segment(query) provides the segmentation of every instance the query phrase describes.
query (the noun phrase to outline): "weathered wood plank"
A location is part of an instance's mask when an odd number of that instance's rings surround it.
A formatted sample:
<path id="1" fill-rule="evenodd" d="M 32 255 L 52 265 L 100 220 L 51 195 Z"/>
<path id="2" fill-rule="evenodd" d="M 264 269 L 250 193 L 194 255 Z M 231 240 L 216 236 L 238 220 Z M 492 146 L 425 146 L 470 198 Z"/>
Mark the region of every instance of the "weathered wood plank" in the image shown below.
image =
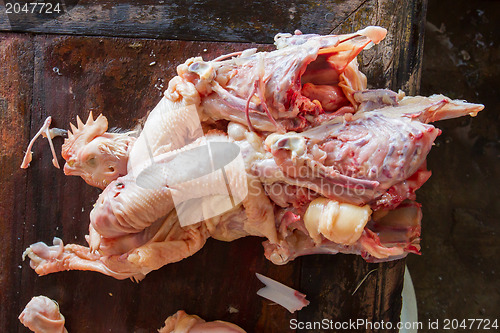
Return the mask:
<path id="1" fill-rule="evenodd" d="M 401 308 L 401 297 L 402 281 L 401 277 L 404 272 L 404 260 L 377 264 L 369 264 L 363 261 L 362 258 L 351 255 L 322 256 L 318 255 L 303 259 L 301 284 L 304 292 L 310 295 L 311 304 L 299 312 L 298 320 L 303 323 L 309 322 L 324 323 L 320 328 L 299 330 L 299 332 L 330 332 L 334 331 L 351 332 L 373 332 L 369 329 L 365 330 L 363 325 L 353 330 L 351 325 L 339 330 L 340 324 L 365 320 L 372 322 L 392 322 L 395 326 L 399 319 Z"/>
<path id="2" fill-rule="evenodd" d="M 16 316 L 32 295 L 45 294 L 58 300 L 72 332 L 104 331 L 129 332 L 145 332 L 160 327 L 166 317 L 181 308 L 210 320 L 221 319 L 234 322 L 251 332 L 287 332 L 291 318 L 303 320 L 358 318 L 393 320 L 399 317 L 401 281 L 404 262 L 376 265 L 370 265 L 352 256 L 310 256 L 283 266 L 274 266 L 264 259 L 259 239 L 242 239 L 229 244 L 211 240 L 196 256 L 152 273 L 138 285 L 127 281 L 119 282 L 95 273 L 83 272 L 64 272 L 40 278 L 24 263 L 20 279 L 23 287 L 18 304 L 12 291 L 7 301 L 19 310 L 5 316 L 11 327 L 17 327 Z M 35 52 L 35 69 L 31 134 L 36 132 L 47 115 L 54 115 L 54 126 L 64 127 L 78 115 L 85 117 L 89 110 L 107 115 L 111 126 L 130 128 L 156 104 L 169 79 L 174 75 L 176 66 L 190 56 L 201 55 L 207 58 L 252 46 L 247 44 L 184 42 L 119 38 L 38 36 L 34 38 Z M 323 9 L 318 9 L 307 18 L 301 16 L 301 20 L 314 20 L 315 27 L 303 32 L 329 33 L 332 28 L 336 32 L 350 32 L 372 23 L 390 28 L 386 42 L 363 53 L 360 61 L 374 86 L 405 87 L 413 93 L 418 80 L 421 39 L 406 38 L 414 35 L 423 11 L 408 16 L 408 10 L 418 7 L 425 10 L 425 1 L 397 2 L 367 0 L 356 2 L 341 1 L 328 3 L 325 8 L 343 18 L 325 25 L 318 18 Z M 38 227 L 25 230 L 22 248 L 41 239 L 49 243 L 54 235 L 68 242 L 86 243 L 82 236 L 88 232 L 88 215 L 99 191 L 88 186 L 79 178 L 65 176 L 51 165 L 49 152 L 45 142 L 37 144 L 32 168 L 25 173 L 30 187 L 27 197 L 26 221 Z M 204 31 L 186 30 L 176 33 L 160 24 L 155 35 L 141 35 L 141 25 L 132 21 L 138 36 L 172 38 L 259 41 L 271 42 L 275 32 L 295 29 L 282 22 L 256 27 L 251 34 L 244 34 L 243 28 L 234 28 L 226 21 L 217 23 L 212 13 L 210 24 L 222 31 L 208 30 Z M 43 28 L 19 28 L 37 32 L 115 35 L 126 36 L 132 32 L 123 26 L 130 18 L 131 9 L 119 12 L 128 5 L 125 1 L 114 5 L 104 2 L 103 13 L 116 13 L 107 21 L 93 19 L 90 14 L 81 28 L 71 30 L 63 15 L 54 20 L 59 26 L 44 23 Z M 254 272 L 260 272 L 307 293 L 313 303 L 296 316 L 254 295 L 260 284 L 254 277 Z M 354 288 L 373 267 L 377 267 L 354 296 L 350 296 Z M 405 57 L 413 59 L 410 65 L 399 72 L 397 61 L 404 61 Z M 82 1 L 66 15 L 86 4 L 96 5 L 91 1 Z M 235 314 L 228 314 L 229 304 L 241 311 Z M 183 15 L 187 17 L 194 10 L 190 6 Z M 198 5 L 207 7 L 208 1 L 198 1 Z M 55 149 L 59 149 L 63 140 L 57 140 Z"/>
<path id="3" fill-rule="evenodd" d="M 359 30 L 368 25 L 380 25 L 388 30 L 387 37 L 380 43 L 378 47 L 363 51 L 360 55 L 359 60 L 367 75 L 369 85 L 376 88 L 385 87 L 395 90 L 401 89 L 411 95 L 417 94 L 419 90 L 424 36 L 423 32 L 427 5 L 427 0 L 404 1 L 376 0 L 366 0 L 355 12 L 333 29 L 334 33 Z"/>
<path id="4" fill-rule="evenodd" d="M 160 1 L 148 0 L 135 2 L 124 0 L 117 1 L 109 0 L 79 0 L 67 1 L 51 1 L 64 3 L 64 13 L 48 15 L 38 14 L 8 14 L 9 25 L 0 24 L 0 29 L 7 31 L 87 35 L 134 37 L 165 39 L 224 41 L 269 42 L 276 33 L 285 31 L 292 32 L 296 29 L 325 34 L 341 22 L 361 4 L 363 0 L 347 1 L 331 0 L 319 2 L 306 0 L 288 1 L 259 0 L 255 1 L 233 0 L 222 1 L 206 0 L 188 0 Z"/>
<path id="5" fill-rule="evenodd" d="M 500 318 L 500 286 L 499 282 L 500 252 L 500 206 L 498 202 L 500 195 L 500 100 L 496 86 L 500 78 L 500 48 L 500 3 L 493 1 L 430 1 L 426 29 L 422 84 L 422 94 L 441 92 L 447 96 L 485 105 L 485 109 L 475 118 L 466 117 L 440 122 L 439 127 L 443 132 L 437 139 L 428 157 L 428 167 L 434 174 L 418 193 L 424 216 L 422 223 L 423 256 L 409 258 L 408 265 L 414 282 L 419 311 L 419 319 L 424 322 L 438 320 L 442 322 L 445 318 L 468 318 L 474 315 L 480 318 Z"/>
<path id="6" fill-rule="evenodd" d="M 67 327 L 73 332 L 106 331 L 110 330 L 118 332 L 149 331 L 160 327 L 166 317 L 181 309 L 202 315 L 209 320 L 224 319 L 235 322 L 250 331 L 278 332 L 293 316 L 257 297 L 255 293 L 261 286 L 253 273 L 257 272 L 271 276 L 290 285 L 298 285 L 301 270 L 293 264 L 283 268 L 274 266 L 264 258 L 260 239 L 250 238 L 228 243 L 210 240 L 200 253 L 177 264 L 170 265 L 150 274 L 139 285 L 128 281 L 118 281 L 97 273 L 85 272 L 63 272 L 39 278 L 27 264 L 23 265 L 22 284 L 26 286 L 22 291 L 21 304 L 26 304 L 33 295 L 44 294 L 57 300 L 67 319 Z M 176 65 L 193 55 L 205 54 L 207 58 L 245 48 L 248 44 L 203 43 L 106 38 L 36 36 L 36 54 L 31 132 L 35 133 L 49 114 L 53 116 L 55 126 L 67 128 L 70 121 L 75 123 L 76 115 L 86 117 L 89 110 L 107 115 L 111 127 L 131 128 L 158 102 L 169 78 L 173 77 Z M 23 246 L 39 241 L 51 242 L 53 235 L 67 241 L 86 245 L 83 235 L 88 234 L 89 213 L 98 195 L 98 190 L 87 185 L 79 178 L 65 176 L 51 165 L 51 158 L 46 142 L 41 142 L 36 147 L 31 168 L 26 171 L 29 184 L 27 210 L 28 222 L 38 227 L 27 230 Z M 231 315 L 228 310 L 230 305 L 240 311 Z M 61 140 L 56 140 L 56 150 L 60 150 Z M 15 314 L 11 314 L 10 321 L 15 322 Z"/>
<path id="7" fill-rule="evenodd" d="M 29 140 L 29 125 L 31 109 L 33 76 L 33 63 L 32 38 L 26 35 L 10 35 L 0 34 L 0 99 L 0 139 L 1 143 L 0 158 L 0 233 L 1 237 L 0 246 L 0 332 L 13 332 L 17 330 L 18 324 L 14 319 L 19 313 L 19 298 L 22 293 L 21 276 L 21 255 L 23 251 L 24 235 L 25 230 L 33 229 L 34 225 L 30 224 L 25 213 L 26 193 L 28 186 L 24 171 L 19 168 L 26 145 Z"/>

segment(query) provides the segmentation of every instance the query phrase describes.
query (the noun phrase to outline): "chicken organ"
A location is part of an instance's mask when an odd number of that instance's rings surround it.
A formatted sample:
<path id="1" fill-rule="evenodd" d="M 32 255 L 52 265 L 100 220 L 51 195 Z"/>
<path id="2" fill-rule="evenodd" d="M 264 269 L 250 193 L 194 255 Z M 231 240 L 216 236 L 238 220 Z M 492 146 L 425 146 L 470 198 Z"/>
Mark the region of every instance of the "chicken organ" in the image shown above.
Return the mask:
<path id="1" fill-rule="evenodd" d="M 20 315 L 19 318 L 20 322 L 35 333 L 68 333 L 65 327 L 65 318 L 60 312 L 59 306 L 56 302 L 45 296 L 38 296 L 32 298 Z M 165 326 L 158 330 L 159 333 L 207 333 L 211 332 L 218 333 L 245 333 L 245 331 L 238 326 L 234 324 L 222 321 L 206 322 L 198 316 L 186 314 L 184 311 L 181 310 L 166 319 Z"/>
<path id="2" fill-rule="evenodd" d="M 387 31 L 379 27 L 368 27 L 353 34 L 327 36 L 296 34 L 278 34 L 275 39 L 278 50 L 270 52 L 261 52 L 251 49 L 205 61 L 199 57 L 189 59 L 177 68 L 178 75 L 171 80 L 163 98 L 147 117 L 141 132 L 107 133 L 107 119 L 101 115 L 94 120 L 91 114 L 85 124 L 77 118 L 77 126 L 72 125 L 62 149 L 66 175 L 80 175 L 89 184 L 103 189 L 91 213 L 87 247 L 74 244 L 64 245 L 57 239 L 52 247 L 36 242 L 24 252 L 39 275 L 65 270 L 93 270 L 118 278 L 141 279 L 149 272 L 192 255 L 202 247 L 208 237 L 229 241 L 249 235 L 265 237 L 265 256 L 276 264 L 283 264 L 301 255 L 320 253 L 355 253 L 372 262 L 394 260 L 419 251 L 421 210 L 414 193 L 430 176 L 425 159 L 440 130 L 429 124 L 434 121 L 467 115 L 475 116 L 484 106 L 451 99 L 441 95 L 410 97 L 384 89 L 367 90 L 366 77 L 359 71 L 356 57 L 363 48 L 381 42 Z M 216 177 L 203 181 L 199 169 L 205 168 L 194 158 L 191 166 L 183 157 L 208 146 L 224 143 L 236 145 L 242 158 L 245 177 L 241 178 L 233 168 L 227 167 L 224 175 L 227 184 L 247 190 L 244 199 L 230 201 L 234 204 L 219 214 L 208 214 L 218 210 L 225 188 L 215 186 Z M 201 211 L 202 221 L 186 225 L 179 223 L 181 213 L 189 213 L 196 205 Z"/>

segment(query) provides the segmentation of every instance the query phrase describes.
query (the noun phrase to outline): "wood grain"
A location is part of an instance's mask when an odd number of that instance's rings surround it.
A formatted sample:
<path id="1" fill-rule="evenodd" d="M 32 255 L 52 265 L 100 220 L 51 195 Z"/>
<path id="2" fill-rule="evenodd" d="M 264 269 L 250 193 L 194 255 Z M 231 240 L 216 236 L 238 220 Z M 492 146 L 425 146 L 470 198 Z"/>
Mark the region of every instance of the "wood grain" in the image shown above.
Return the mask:
<path id="1" fill-rule="evenodd" d="M 368 77 L 369 86 L 378 88 L 386 87 L 396 91 L 401 89 L 411 96 L 418 93 L 420 85 L 421 67 L 424 36 L 423 32 L 427 5 L 427 0 L 417 1 L 366 0 L 348 17 L 331 31 L 335 33 L 358 30 L 368 25 L 377 25 L 388 29 L 388 34 L 378 47 L 363 51 L 358 58 Z"/>
<path id="2" fill-rule="evenodd" d="M 229 1 L 201 0 L 180 0 L 166 1 L 144 0 L 140 1 L 114 0 L 67 0 L 63 1 L 51 1 L 64 3 L 64 13 L 48 15 L 34 14 L 8 14 L 10 28 L 0 24 L 0 28 L 9 31 L 26 31 L 39 33 L 133 37 L 168 39 L 269 43 L 276 33 L 285 31 L 292 32 L 297 28 L 306 33 L 313 32 L 327 34 L 331 28 L 341 22 L 361 4 L 362 0 L 347 1 L 329 0 L 319 2 L 315 1 L 301 0 L 291 2 L 287 1 L 259 0 L 254 1 L 234 0 Z"/>
<path id="3" fill-rule="evenodd" d="M 303 259 L 301 281 L 304 292 L 310 295 L 311 304 L 298 313 L 298 319 L 303 322 L 320 322 L 325 319 L 329 321 L 331 326 L 336 323 L 355 322 L 360 319 L 374 322 L 392 322 L 395 326 L 399 319 L 401 308 L 401 297 L 402 281 L 401 277 L 404 272 L 404 260 L 378 264 L 368 264 L 359 257 L 352 255 L 338 255 L 336 256 L 314 256 Z M 333 329 L 310 329 L 302 332 L 331 332 Z M 340 330 L 344 332 L 360 332 L 360 330 L 351 328 Z M 373 330 L 365 330 L 369 333 Z"/>
<path id="4" fill-rule="evenodd" d="M 212 241 L 194 257 L 150 275 L 138 285 L 129 281 L 118 281 L 100 274 L 88 272 L 66 272 L 39 277 L 24 263 L 21 278 L 24 289 L 20 304 L 25 304 L 32 295 L 44 294 L 57 300 L 66 315 L 68 329 L 73 332 L 108 331 L 124 332 L 159 328 L 166 317 L 181 308 L 193 313 L 203 313 L 207 319 L 235 319 L 228 314 L 229 305 L 239 309 L 240 322 L 250 331 L 259 325 L 268 327 L 269 321 L 263 318 L 258 322 L 264 303 L 254 296 L 259 284 L 252 273 L 259 272 L 266 274 L 274 269 L 276 277 L 283 276 L 283 282 L 294 285 L 294 266 L 278 271 L 264 259 L 259 239 L 247 239 L 228 244 Z M 111 126 L 126 128 L 133 127 L 159 100 L 168 78 L 174 75 L 175 65 L 190 56 L 206 53 L 208 57 L 241 49 L 247 45 L 211 43 L 200 43 L 108 38 L 38 36 L 34 38 L 35 52 L 32 133 L 36 132 L 48 114 L 53 116 L 55 126 L 67 128 L 70 121 L 75 122 L 76 116 L 86 117 L 90 109 L 96 114 L 103 113 L 108 117 Z M 27 193 L 27 220 L 38 227 L 27 230 L 24 247 L 36 241 L 50 242 L 56 236 L 68 242 L 85 244 L 84 235 L 88 233 L 89 213 L 100 191 L 85 184 L 81 178 L 64 176 L 61 171 L 52 167 L 47 142 L 41 142 L 34 151 L 34 159 L 30 168 L 24 172 L 31 186 Z M 283 312 L 272 314 L 275 308 L 264 312 L 272 318 L 283 316 Z M 253 292 L 241 295 L 240 289 L 242 285 Z M 60 149 L 63 140 L 56 140 L 56 150 Z"/>
<path id="5" fill-rule="evenodd" d="M 2 213 L 1 236 L 7 240 L 2 246 L 2 272 L 0 282 L 1 311 L 0 332 L 26 332 L 15 318 L 32 296 L 43 294 L 56 299 L 67 319 L 69 332 L 150 332 L 160 327 L 167 316 L 181 308 L 209 320 L 228 320 L 241 326 L 249 332 L 290 332 L 289 322 L 293 317 L 302 320 L 365 318 L 375 320 L 398 321 L 401 302 L 400 295 L 404 261 L 382 264 L 366 264 L 359 256 L 306 256 L 284 266 L 274 266 L 264 258 L 259 238 L 250 238 L 227 243 L 210 240 L 203 249 L 192 257 L 149 274 L 143 282 L 119 281 L 93 272 L 64 272 L 39 278 L 20 258 L 24 248 L 37 241 L 50 242 L 55 235 L 67 242 L 85 244 L 84 236 L 88 231 L 89 213 L 100 190 L 87 186 L 80 178 L 64 176 L 61 170 L 54 170 L 46 141 L 38 142 L 33 149 L 34 157 L 31 168 L 25 171 L 17 169 L 22 157 L 22 150 L 47 116 L 52 114 L 54 126 L 65 128 L 79 116 L 86 117 L 91 109 L 96 114 L 105 113 L 112 127 L 131 128 L 158 102 L 177 66 L 190 56 L 202 55 L 207 60 L 221 54 L 256 46 L 272 50 L 270 45 L 239 43 L 202 42 L 80 36 L 34 35 L 7 33 L 1 39 L 1 69 L 12 84 L 0 83 L 2 124 L 17 124 L 0 128 L 2 138 L 12 138 L 2 151 Z M 103 1 L 100 14 L 89 11 L 96 1 L 81 1 L 67 13 L 43 25 L 11 26 L 10 31 L 32 31 L 40 33 L 104 35 L 166 38 L 203 39 L 270 43 L 275 32 L 307 27 L 304 32 L 349 32 L 373 23 L 390 28 L 386 41 L 364 53 L 360 59 L 372 85 L 396 88 L 405 87 L 413 93 L 418 85 L 422 40 L 416 37 L 425 9 L 425 2 L 333 1 L 321 6 L 312 2 L 296 2 L 296 20 L 282 20 L 284 9 L 292 6 L 282 1 L 274 6 L 264 0 L 232 11 L 221 21 L 213 18 L 221 16 L 221 2 L 206 19 L 180 27 L 156 14 L 157 8 L 145 13 L 139 21 L 128 22 L 134 5 L 122 0 L 115 5 Z M 293 315 L 254 294 L 262 286 L 254 276 L 255 271 L 264 274 L 306 293 L 312 302 L 309 307 Z M 214 4 L 209 1 L 198 1 L 179 12 L 185 17 L 199 18 Z M 258 5 L 269 8 L 268 14 L 260 13 L 248 18 L 254 26 L 252 31 L 241 21 L 235 28 L 230 21 L 253 12 L 246 7 Z M 363 277 L 375 267 L 377 272 L 371 273 L 355 295 L 351 294 Z M 326 24 L 318 18 L 326 13 L 335 18 Z M 274 17 L 264 26 L 260 14 Z M 239 309 L 239 313 L 228 313 L 229 306 Z M 62 143 L 60 138 L 55 143 L 58 151 Z M 304 10 L 305 6 L 315 6 L 315 10 Z"/>
<path id="6" fill-rule="evenodd" d="M 26 221 L 27 217 L 25 212 L 26 194 L 29 185 L 23 171 L 19 167 L 22 160 L 23 152 L 29 140 L 29 127 L 32 97 L 33 75 L 33 64 L 32 37 L 24 35 L 12 36 L 8 38 L 0 33 L 0 99 L 0 138 L 1 142 L 0 161 L 0 236 L 0 332 L 13 332 L 17 330 L 18 324 L 14 319 L 18 311 L 19 305 L 18 301 L 23 291 L 23 287 L 21 283 L 21 256 L 26 231 L 34 229 L 34 224 Z"/>
<path id="7" fill-rule="evenodd" d="M 439 127 L 443 132 L 437 139 L 428 157 L 428 168 L 433 171 L 432 177 L 417 194 L 423 206 L 422 234 L 423 256 L 409 258 L 408 267 L 412 273 L 418 304 L 420 321 L 441 321 L 447 318 L 468 318 L 475 315 L 484 318 L 500 318 L 500 286 L 499 281 L 500 251 L 500 206 L 497 201 L 500 196 L 500 96 L 496 89 L 492 89 L 500 79 L 500 33 L 500 3 L 492 1 L 429 1 L 429 15 L 427 19 L 422 82 L 422 94 L 430 94 L 440 92 L 448 96 L 486 105 L 477 117 L 466 117 L 440 122 Z"/>

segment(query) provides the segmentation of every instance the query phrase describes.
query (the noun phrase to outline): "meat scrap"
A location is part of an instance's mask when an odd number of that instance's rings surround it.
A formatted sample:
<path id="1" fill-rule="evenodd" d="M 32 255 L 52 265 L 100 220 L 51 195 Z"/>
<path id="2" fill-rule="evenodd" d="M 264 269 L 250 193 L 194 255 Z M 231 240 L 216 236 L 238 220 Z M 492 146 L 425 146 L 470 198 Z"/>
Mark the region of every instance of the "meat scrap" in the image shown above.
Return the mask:
<path id="1" fill-rule="evenodd" d="M 65 324 L 65 318 L 60 312 L 58 304 L 56 302 L 45 296 L 38 296 L 32 298 L 20 315 L 19 318 L 22 324 L 35 333 L 66 333 L 68 332 L 64 326 Z"/>
<path id="2" fill-rule="evenodd" d="M 165 326 L 158 331 L 160 333 L 211 333 L 209 332 L 218 333 L 245 333 L 245 331 L 238 326 L 234 324 L 222 321 L 216 321 L 208 322 L 195 315 L 188 315 L 185 311 L 179 310 L 173 315 L 167 318 L 165 322 Z"/>
<path id="3" fill-rule="evenodd" d="M 78 118 L 76 127 L 73 123 L 62 148 L 65 174 L 80 176 L 90 185 L 103 189 L 91 213 L 87 246 L 57 242 L 53 247 L 38 242 L 25 251 L 31 266 L 40 275 L 66 270 L 92 270 L 121 279 L 132 278 L 138 281 L 151 271 L 186 258 L 201 249 L 209 237 L 227 241 L 250 235 L 264 237 L 265 256 L 275 264 L 284 264 L 301 255 L 321 253 L 355 253 L 372 262 L 400 259 L 410 253 L 419 253 L 421 210 L 414 193 L 431 177 L 426 167 L 426 157 L 440 132 L 431 122 L 468 115 L 475 116 L 484 106 L 451 99 L 441 95 L 411 97 L 385 89 L 368 90 L 365 75 L 359 70 L 356 57 L 364 48 L 381 42 L 387 31 L 379 27 L 368 27 L 355 33 L 343 35 L 278 34 L 275 39 L 277 50 L 265 53 L 250 49 L 206 61 L 200 57 L 191 58 L 177 67 L 177 76 L 173 78 L 158 105 L 149 113 L 141 132 L 109 133 L 107 117 L 90 115 L 85 123 Z"/>
<path id="4" fill-rule="evenodd" d="M 38 296 L 32 298 L 20 315 L 19 318 L 22 324 L 35 333 L 69 333 L 64 326 L 65 322 L 65 318 L 60 312 L 58 304 L 46 296 Z M 245 333 L 245 331 L 236 325 L 227 322 L 221 321 L 206 322 L 198 316 L 192 315 L 188 315 L 180 309 L 177 313 L 167 318 L 165 322 L 165 326 L 158 330 L 159 333 L 207 333 L 211 332 L 218 333 Z"/>
<path id="5" fill-rule="evenodd" d="M 308 300 L 307 300 L 305 295 L 281 283 L 263 275 L 256 273 L 257 278 L 263 283 L 265 284 L 265 287 L 258 290 L 257 293 L 258 295 L 276 303 L 282 306 L 287 309 L 291 313 L 300 310 L 310 304 Z"/>

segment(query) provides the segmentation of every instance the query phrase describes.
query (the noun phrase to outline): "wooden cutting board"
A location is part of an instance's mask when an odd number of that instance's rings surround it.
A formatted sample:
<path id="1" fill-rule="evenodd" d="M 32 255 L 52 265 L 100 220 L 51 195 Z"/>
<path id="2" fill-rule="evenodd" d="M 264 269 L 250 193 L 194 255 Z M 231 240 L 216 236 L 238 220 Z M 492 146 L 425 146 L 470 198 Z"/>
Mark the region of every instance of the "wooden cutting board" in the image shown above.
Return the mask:
<path id="1" fill-rule="evenodd" d="M 166 317 L 181 309 L 210 321 L 218 319 L 234 322 L 249 332 L 293 332 L 289 320 L 310 321 L 332 320 L 336 322 L 360 319 L 397 322 L 399 318 L 404 261 L 368 265 L 359 257 L 348 255 L 317 255 L 300 258 L 284 266 L 275 266 L 264 258 L 261 239 L 253 237 L 227 243 L 210 240 L 200 252 L 182 262 L 166 266 L 150 274 L 138 284 L 128 280 L 120 281 L 97 273 L 73 271 L 38 277 L 21 256 L 25 248 L 37 241 L 51 242 L 55 235 L 67 243 L 86 244 L 84 236 L 88 231 L 89 213 L 100 191 L 87 185 L 81 178 L 64 176 L 63 171 L 53 168 L 46 140 L 37 142 L 33 148 L 34 158 L 28 170 L 18 168 L 30 138 L 40 127 L 47 116 L 53 116 L 53 126 L 65 128 L 79 116 L 87 117 L 89 111 L 107 116 L 111 127 L 131 128 L 156 105 L 179 64 L 189 57 L 201 55 L 206 59 L 213 59 L 218 55 L 255 46 L 270 51 L 274 34 L 300 29 L 305 33 L 348 33 L 369 25 L 381 25 L 390 30 L 386 40 L 378 46 L 363 52 L 359 59 L 371 85 L 377 87 L 401 88 L 410 93 L 417 92 L 420 75 L 422 33 L 426 1 L 264 1 L 246 2 L 201 0 L 197 1 L 95 1 L 65 1 L 65 12 L 51 17 L 5 14 L 3 6 L 0 16 L 0 117 L 1 158 L 0 171 L 0 332 L 28 332 L 16 318 L 32 296 L 45 295 L 58 301 L 70 332 L 153 332 L 161 326 Z M 254 294 L 262 286 L 255 276 L 256 271 L 306 293 L 312 304 L 293 315 Z M 367 274 L 375 269 L 354 294 L 354 290 Z M 55 140 L 56 150 L 60 152 L 61 138 Z"/>

